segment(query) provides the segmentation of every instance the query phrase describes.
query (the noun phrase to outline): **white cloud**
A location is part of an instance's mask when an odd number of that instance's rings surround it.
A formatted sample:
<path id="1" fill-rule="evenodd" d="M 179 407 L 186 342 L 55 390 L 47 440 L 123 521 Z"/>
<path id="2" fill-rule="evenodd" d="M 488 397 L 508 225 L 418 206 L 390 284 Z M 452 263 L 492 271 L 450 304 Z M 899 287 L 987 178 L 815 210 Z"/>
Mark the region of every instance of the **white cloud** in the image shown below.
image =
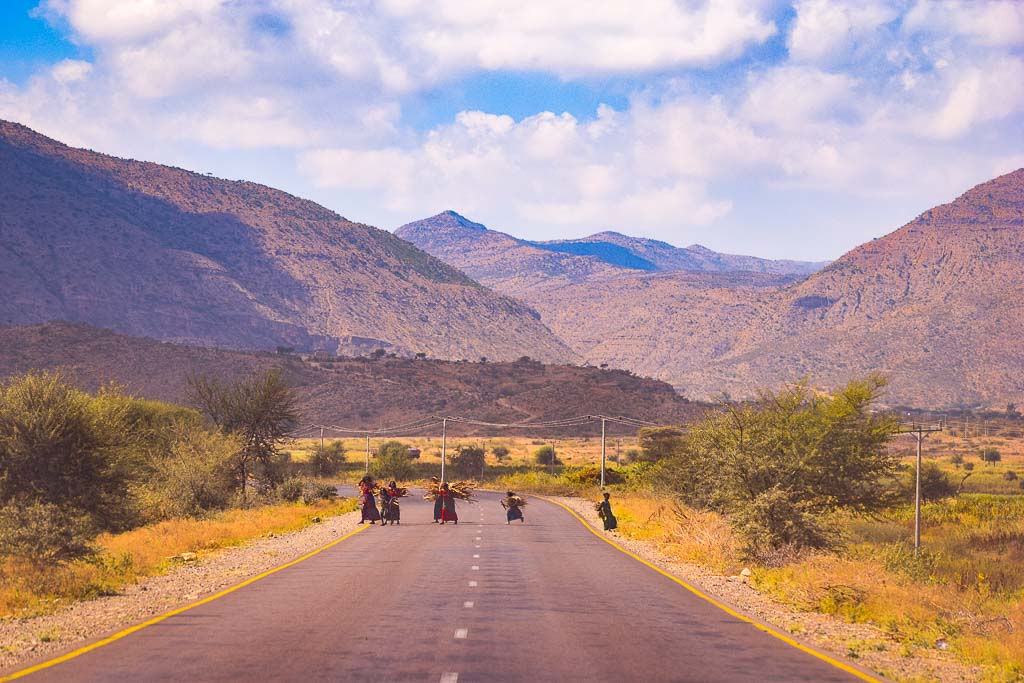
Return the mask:
<path id="1" fill-rule="evenodd" d="M 801 0 L 795 3 L 797 17 L 787 40 L 790 54 L 795 60 L 817 62 L 830 62 L 851 57 L 853 53 L 871 48 L 875 43 L 873 33 L 881 26 L 897 18 L 898 12 L 892 3 L 879 0 Z"/>
<path id="2" fill-rule="evenodd" d="M 87 77 L 94 67 L 91 63 L 82 60 L 64 59 L 54 65 L 51 69 L 51 74 L 55 82 L 62 84 L 67 84 L 82 80 Z"/>
<path id="3" fill-rule="evenodd" d="M 1018 0 L 998 0 L 983 2 L 972 0 L 917 0 L 915 6 L 908 12 L 903 22 L 904 29 L 909 32 L 919 32 L 942 36 L 963 36 L 978 44 L 990 47 L 1011 47 L 1024 45 L 1024 4 Z"/>

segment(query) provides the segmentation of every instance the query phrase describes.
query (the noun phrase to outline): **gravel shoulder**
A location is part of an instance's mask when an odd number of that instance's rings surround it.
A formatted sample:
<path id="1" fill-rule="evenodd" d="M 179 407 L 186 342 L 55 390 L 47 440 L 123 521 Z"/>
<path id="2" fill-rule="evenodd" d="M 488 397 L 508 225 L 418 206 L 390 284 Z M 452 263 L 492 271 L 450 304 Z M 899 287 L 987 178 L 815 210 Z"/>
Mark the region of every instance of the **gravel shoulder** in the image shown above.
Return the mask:
<path id="1" fill-rule="evenodd" d="M 796 611 L 750 586 L 744 576 L 724 576 L 697 565 L 679 562 L 666 556 L 655 542 L 633 540 L 617 532 L 605 532 L 595 510 L 593 501 L 571 497 L 545 496 L 570 508 L 600 534 L 607 536 L 621 546 L 739 612 L 789 635 L 820 651 L 856 661 L 859 666 L 896 681 L 938 681 L 945 683 L 983 680 L 983 672 L 977 668 L 964 665 L 948 654 L 919 650 L 912 656 L 903 656 L 901 645 L 881 630 L 866 624 L 849 623 L 825 614 Z"/>
<path id="2" fill-rule="evenodd" d="M 246 544 L 203 554 L 195 561 L 178 566 L 161 575 L 147 578 L 126 587 L 121 594 L 73 604 L 52 614 L 22 619 L 7 619 L 0 621 L 0 674 L 52 657 L 237 584 L 251 577 L 279 566 L 330 543 L 358 527 L 359 512 L 352 512 L 328 518 L 303 530 L 257 538 Z"/>

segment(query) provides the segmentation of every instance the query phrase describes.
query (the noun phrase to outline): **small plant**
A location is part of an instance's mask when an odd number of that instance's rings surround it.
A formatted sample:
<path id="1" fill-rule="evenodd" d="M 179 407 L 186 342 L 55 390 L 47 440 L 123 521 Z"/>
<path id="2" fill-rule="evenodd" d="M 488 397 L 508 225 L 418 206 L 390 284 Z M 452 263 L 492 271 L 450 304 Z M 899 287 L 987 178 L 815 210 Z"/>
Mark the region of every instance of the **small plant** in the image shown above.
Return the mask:
<path id="1" fill-rule="evenodd" d="M 1008 481 L 1014 481 L 1018 479 L 1018 476 L 1016 472 L 1012 470 L 1008 470 L 1008 471 L 1004 473 L 1003 478 Z"/>
<path id="2" fill-rule="evenodd" d="M 299 478 L 292 478 L 283 482 L 278 488 L 278 494 L 283 501 L 292 503 L 296 502 L 302 498 L 304 490 L 304 484 Z"/>
<path id="3" fill-rule="evenodd" d="M 334 500 L 337 496 L 337 490 L 335 486 L 320 482 L 312 482 L 306 488 L 303 497 L 303 501 L 307 504 L 312 504 L 322 500 Z"/>
<path id="4" fill-rule="evenodd" d="M 993 447 L 986 447 L 979 450 L 979 459 L 988 464 L 993 464 L 1001 461 L 1001 454 L 999 450 Z"/>
<path id="5" fill-rule="evenodd" d="M 544 465 L 551 466 L 552 464 L 560 466 L 561 462 L 557 457 L 554 449 L 551 444 L 545 444 L 534 451 L 534 462 L 539 465 Z"/>

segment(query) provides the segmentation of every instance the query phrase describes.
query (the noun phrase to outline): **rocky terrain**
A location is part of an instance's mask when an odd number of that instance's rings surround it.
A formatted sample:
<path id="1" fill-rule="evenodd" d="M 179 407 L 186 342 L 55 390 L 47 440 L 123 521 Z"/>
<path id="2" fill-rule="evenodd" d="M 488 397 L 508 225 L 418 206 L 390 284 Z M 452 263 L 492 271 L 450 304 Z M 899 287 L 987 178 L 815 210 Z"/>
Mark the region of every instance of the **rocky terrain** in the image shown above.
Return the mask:
<path id="1" fill-rule="evenodd" d="M 622 414 L 659 423 L 682 423 L 703 414 L 705 405 L 688 401 L 663 382 L 636 377 L 626 371 L 564 365 L 547 365 L 525 359 L 514 362 L 454 362 L 426 359 L 379 358 L 339 358 L 315 360 L 307 356 L 200 348 L 122 335 L 80 324 L 52 323 L 33 326 L 0 327 L 0 379 L 34 369 L 59 370 L 80 387 L 91 391 L 112 381 L 138 397 L 187 403 L 187 376 L 194 374 L 232 379 L 278 367 L 295 388 L 303 423 L 329 424 L 374 429 L 381 425 L 405 424 L 428 414 L 462 415 L 488 421 L 508 422 L 535 419 L 557 419 L 587 414 Z M 461 426 L 448 428 L 458 434 L 484 433 Z"/>
<path id="2" fill-rule="evenodd" d="M 540 278 L 517 289 L 505 281 L 494 281 L 495 288 L 514 294 L 541 312 L 543 321 L 585 359 L 664 379 L 692 398 L 708 398 L 726 392 L 736 398 L 752 396 L 756 389 L 806 377 L 815 385 L 827 389 L 869 372 L 885 372 L 891 379 L 886 402 L 937 409 L 981 405 L 991 407 L 1024 400 L 1024 226 L 1024 168 L 975 187 L 951 203 L 928 210 L 906 226 L 854 249 L 809 277 L 768 272 L 708 273 L 639 270 L 589 273 L 584 277 Z M 635 249 L 629 253 L 653 262 L 655 256 Z M 475 253 L 466 245 L 461 253 Z"/>
<path id="3" fill-rule="evenodd" d="M 0 277 L 5 295 L 0 299 L 0 324 L 23 324 L 65 319 L 170 341 L 234 348 L 274 349 L 279 344 L 304 350 L 355 351 L 377 348 L 451 358 L 487 356 L 508 361 L 526 354 L 555 363 L 571 359 L 572 353 L 538 320 L 539 316 L 524 304 L 496 294 L 388 232 L 352 222 L 316 204 L 255 183 L 225 180 L 155 164 L 126 160 L 65 146 L 19 125 L 0 121 Z"/>

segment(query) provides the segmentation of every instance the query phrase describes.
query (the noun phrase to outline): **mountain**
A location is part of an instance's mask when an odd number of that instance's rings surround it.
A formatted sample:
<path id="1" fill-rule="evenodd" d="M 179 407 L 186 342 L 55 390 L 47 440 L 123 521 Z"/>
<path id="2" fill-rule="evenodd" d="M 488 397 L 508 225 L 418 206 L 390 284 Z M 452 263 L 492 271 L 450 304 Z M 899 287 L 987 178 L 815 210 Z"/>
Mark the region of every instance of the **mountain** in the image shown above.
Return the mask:
<path id="1" fill-rule="evenodd" d="M 611 262 L 617 250 L 628 253 L 636 265 L 621 264 L 627 267 L 650 271 L 737 272 L 760 272 L 781 275 L 808 275 L 825 267 L 829 262 L 810 262 L 791 260 L 774 260 L 755 257 L 719 253 L 698 244 L 682 248 L 657 240 L 633 237 L 612 231 L 605 231 L 581 239 L 538 243 L 569 251 L 590 247 L 608 255 L 602 259 Z"/>
<path id="2" fill-rule="evenodd" d="M 770 387 L 805 376 L 825 390 L 870 372 L 884 372 L 892 379 L 885 399 L 891 403 L 938 409 L 981 404 L 1002 409 L 1007 403 L 1024 401 L 1024 187 L 1023 169 L 977 186 L 949 204 L 933 208 L 895 232 L 859 246 L 819 272 L 797 282 L 771 281 L 769 275 L 749 273 L 726 284 L 705 274 L 646 273 L 605 281 L 599 287 L 582 284 L 554 287 L 526 298 L 536 305 L 546 323 L 584 357 L 668 381 L 691 397 L 711 397 L 725 391 L 735 397 L 749 397 L 757 387 Z"/>
<path id="3" fill-rule="evenodd" d="M 530 289 L 634 274 L 634 272 L 724 272 L 747 271 L 792 276 L 804 276 L 821 268 L 826 264 L 795 261 L 776 261 L 747 256 L 720 254 L 699 245 L 681 248 L 655 240 L 631 237 L 615 232 L 603 232 L 580 239 L 552 241 L 531 241 L 519 239 L 471 221 L 453 211 L 446 211 L 435 216 L 401 226 L 394 234 L 455 267 L 484 284 L 506 294 L 527 298 Z"/>
<path id="4" fill-rule="evenodd" d="M 383 230 L 350 221 L 314 203 L 252 182 L 223 180 L 157 164 L 125 160 L 66 146 L 15 123 L 0 122 L 0 311 L 0 324 L 36 323 L 48 320 L 76 321 L 164 340 L 231 348 L 272 348 L 281 345 L 300 349 L 357 352 L 381 347 L 403 353 L 425 352 L 436 357 L 513 359 L 525 355 L 550 361 L 567 361 L 573 354 L 539 321 L 537 313 L 518 301 L 495 294 L 453 268 Z"/>
<path id="5" fill-rule="evenodd" d="M 187 401 L 186 377 L 193 373 L 230 380 L 278 367 L 296 392 L 302 423 L 329 424 L 374 429 L 381 425 L 405 424 L 429 414 L 461 415 L 496 422 L 567 418 L 585 414 L 625 415 L 664 424 L 684 423 L 698 417 L 706 406 L 683 399 L 666 383 L 634 376 L 625 371 L 563 365 L 543 365 L 535 361 L 472 363 L 434 360 L 346 358 L 315 359 L 291 354 L 202 348 L 127 336 L 85 325 L 60 322 L 29 326 L 0 327 L 0 380 L 31 370 L 58 370 L 83 389 L 94 390 L 113 380 L 135 396 L 175 402 Z M 483 430 L 449 424 L 449 434 L 487 433 Z"/>
<path id="6" fill-rule="evenodd" d="M 928 210 L 902 228 L 858 247 L 810 276 L 772 270 L 754 263 L 730 272 L 739 257 L 703 254 L 711 263 L 728 264 L 722 272 L 671 269 L 688 263 L 678 251 L 700 259 L 701 247 L 683 249 L 608 232 L 569 242 L 557 256 L 590 264 L 584 276 L 522 277 L 517 291 L 500 279 L 494 287 L 516 295 L 541 313 L 542 320 L 583 358 L 664 380 L 692 398 L 712 398 L 726 392 L 735 398 L 751 397 L 759 387 L 772 387 L 804 377 L 825 391 L 873 371 L 890 375 L 886 402 L 935 409 L 979 405 L 1002 409 L 1008 403 L 1024 404 L 1024 195 L 1023 168 L 977 186 L 950 203 Z M 479 245 L 473 248 L 471 235 L 459 231 L 460 248 L 444 259 L 488 283 L 480 264 L 503 262 L 502 253 L 489 251 L 507 236 L 477 229 Z M 650 265 L 628 269 L 611 263 L 623 253 L 602 249 L 611 243 Z M 437 249 L 419 222 L 400 231 L 429 251 Z M 514 240 L 522 248 L 540 248 L 560 243 L 532 244 Z"/>

